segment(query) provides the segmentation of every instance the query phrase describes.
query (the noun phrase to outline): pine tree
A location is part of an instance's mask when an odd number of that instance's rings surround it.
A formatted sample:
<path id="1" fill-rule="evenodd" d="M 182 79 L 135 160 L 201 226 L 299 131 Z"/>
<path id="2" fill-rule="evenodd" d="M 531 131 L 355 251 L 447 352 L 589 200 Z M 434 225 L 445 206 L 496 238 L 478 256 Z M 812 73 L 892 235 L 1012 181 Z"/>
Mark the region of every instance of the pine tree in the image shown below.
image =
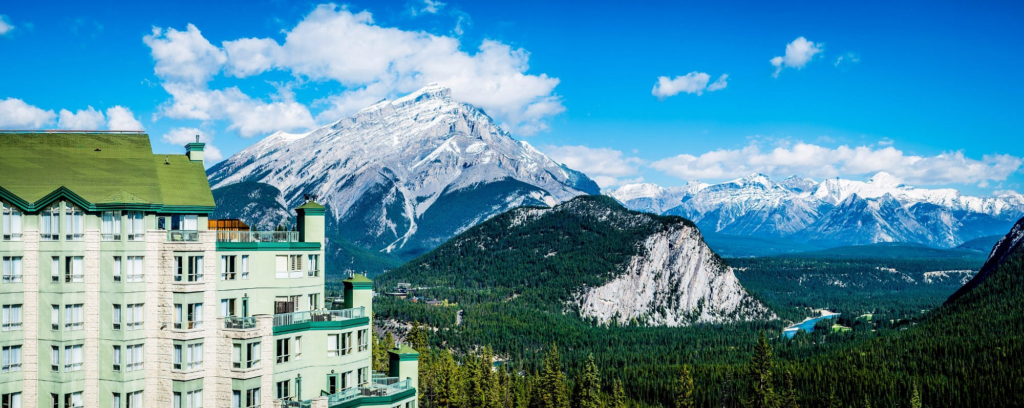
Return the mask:
<path id="1" fill-rule="evenodd" d="M 911 408 L 922 408 L 922 401 L 918 390 L 918 386 L 916 380 L 913 384 L 911 400 L 910 402 Z"/>
<path id="2" fill-rule="evenodd" d="M 435 384 L 434 397 L 435 406 L 441 408 L 452 408 L 458 406 L 458 391 L 460 383 L 458 372 L 458 367 L 450 353 L 446 351 L 440 351 L 436 358 L 435 369 L 432 376 Z"/>
<path id="3" fill-rule="evenodd" d="M 788 370 L 784 374 L 784 380 L 786 389 L 782 397 L 781 404 L 781 408 L 798 408 L 798 404 L 795 389 L 793 383 L 792 373 Z"/>
<path id="4" fill-rule="evenodd" d="M 385 340 L 380 340 L 377 336 L 373 336 L 372 361 L 373 370 L 380 372 L 388 372 L 389 360 L 388 350 L 393 344 L 393 338 L 389 331 L 386 335 Z"/>
<path id="5" fill-rule="evenodd" d="M 465 372 L 464 383 L 464 391 L 466 398 L 466 407 L 478 408 L 482 408 L 486 406 L 486 394 L 483 382 L 481 377 L 480 359 L 472 354 L 467 357 L 463 367 Z"/>
<path id="6" fill-rule="evenodd" d="M 611 402 L 609 408 L 627 408 L 627 400 L 623 386 L 621 380 L 617 380 L 614 382 Z"/>
<path id="7" fill-rule="evenodd" d="M 422 328 L 419 322 L 415 320 L 408 334 L 407 339 L 411 346 L 422 354 L 428 349 L 428 332 Z"/>
<path id="8" fill-rule="evenodd" d="M 593 354 L 590 354 L 583 370 L 576 381 L 576 391 L 573 400 L 573 406 L 577 408 L 601 408 L 601 403 L 600 389 L 601 385 L 600 375 L 594 360 Z"/>
<path id="9" fill-rule="evenodd" d="M 773 350 L 771 346 L 768 342 L 764 331 L 761 332 L 752 357 L 749 370 L 750 380 L 753 386 L 752 397 L 746 405 L 753 408 L 773 408 L 777 406 L 777 400 L 773 388 L 772 370 L 773 364 Z"/>
<path id="10" fill-rule="evenodd" d="M 694 385 L 689 366 L 684 365 L 676 386 L 675 393 L 675 408 L 695 408 L 694 393 Z"/>
<path id="11" fill-rule="evenodd" d="M 869 398 L 867 394 L 866 395 L 865 393 L 864 398 L 863 408 L 872 408 L 872 406 Z"/>
<path id="12" fill-rule="evenodd" d="M 827 408 L 842 408 L 842 402 L 836 394 L 835 385 L 832 385 L 831 388 L 830 395 L 827 402 Z"/>
<path id="13" fill-rule="evenodd" d="M 543 371 L 541 375 L 539 387 L 538 391 L 542 408 L 565 408 L 569 407 L 568 398 L 564 375 L 561 368 L 561 360 L 557 349 L 557 345 L 553 344 L 551 349 L 545 359 Z"/>

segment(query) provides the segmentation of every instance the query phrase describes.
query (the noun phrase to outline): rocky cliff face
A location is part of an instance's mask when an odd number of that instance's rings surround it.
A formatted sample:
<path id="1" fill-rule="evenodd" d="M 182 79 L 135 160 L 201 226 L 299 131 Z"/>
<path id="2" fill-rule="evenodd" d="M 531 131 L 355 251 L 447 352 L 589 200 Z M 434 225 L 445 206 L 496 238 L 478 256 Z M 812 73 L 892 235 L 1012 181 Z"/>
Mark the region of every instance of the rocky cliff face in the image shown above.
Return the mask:
<path id="1" fill-rule="evenodd" d="M 653 325 L 682 326 L 694 323 L 724 322 L 742 320 L 775 318 L 773 314 L 759 302 L 749 296 L 732 271 L 704 242 L 697 228 L 681 223 L 647 237 L 641 244 L 640 253 L 630 259 L 621 275 L 601 286 L 585 290 L 576 301 L 582 316 L 595 318 L 602 323 L 616 322 L 620 324 L 636 321 Z"/>

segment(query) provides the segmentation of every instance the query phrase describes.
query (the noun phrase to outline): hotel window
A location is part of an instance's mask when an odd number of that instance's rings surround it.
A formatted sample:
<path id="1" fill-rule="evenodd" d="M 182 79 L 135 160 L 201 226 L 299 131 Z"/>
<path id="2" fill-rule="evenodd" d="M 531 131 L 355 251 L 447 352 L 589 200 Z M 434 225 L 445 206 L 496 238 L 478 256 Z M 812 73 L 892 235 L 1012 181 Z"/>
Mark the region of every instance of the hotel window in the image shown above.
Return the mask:
<path id="1" fill-rule="evenodd" d="M 83 349 L 83 345 L 64 346 L 64 372 L 78 371 L 82 369 L 83 355 L 82 353 Z"/>
<path id="2" fill-rule="evenodd" d="M 249 278 L 249 259 L 248 255 L 242 255 L 241 262 L 241 279 L 246 280 Z"/>
<path id="3" fill-rule="evenodd" d="M 140 241 L 145 239 L 146 228 L 145 223 L 144 213 L 140 211 L 128 211 L 126 221 L 127 221 L 128 241 Z"/>
<path id="4" fill-rule="evenodd" d="M 114 256 L 112 264 L 112 276 L 114 282 L 120 282 L 122 279 L 122 257 L 118 256 Z"/>
<path id="5" fill-rule="evenodd" d="M 60 208 L 59 204 L 55 204 L 42 212 L 40 216 L 41 218 L 41 222 L 40 233 L 42 241 L 55 241 L 59 240 L 60 233 L 59 229 L 60 223 Z"/>
<path id="6" fill-rule="evenodd" d="M 22 238 L 22 213 L 16 208 L 5 202 L 2 204 L 3 208 L 2 218 L 3 230 L 3 240 L 8 241 L 20 241 Z"/>
<path id="7" fill-rule="evenodd" d="M 3 394 L 2 397 L 2 408 L 22 408 L 22 400 L 20 391 L 15 393 Z"/>
<path id="8" fill-rule="evenodd" d="M 117 372 L 121 371 L 121 347 L 116 345 L 113 348 L 112 369 Z"/>
<path id="9" fill-rule="evenodd" d="M 65 305 L 65 322 L 64 327 L 65 331 L 75 331 L 84 329 L 84 314 L 83 312 L 84 304 L 75 304 L 73 305 Z"/>
<path id="10" fill-rule="evenodd" d="M 327 351 L 327 356 L 329 357 L 340 356 L 340 334 L 328 334 Z"/>
<path id="11" fill-rule="evenodd" d="M 231 407 L 234 408 L 241 408 L 241 391 L 239 390 L 233 390 L 232 393 L 232 398 Z"/>
<path id="12" fill-rule="evenodd" d="M 83 257 L 65 257 L 65 283 L 74 282 L 84 282 L 84 276 Z"/>
<path id="13" fill-rule="evenodd" d="M 282 363 L 290 361 L 290 338 L 286 338 L 282 339 L 276 339 L 276 363 Z"/>
<path id="14" fill-rule="evenodd" d="M 2 283 L 13 283 L 22 282 L 22 257 L 3 257 Z"/>
<path id="15" fill-rule="evenodd" d="M 139 330 L 143 328 L 144 320 L 144 304 L 129 304 L 125 306 L 126 310 L 125 317 L 127 322 L 126 325 L 126 330 Z"/>
<path id="16" fill-rule="evenodd" d="M 2 347 L 2 366 L 0 366 L 0 372 L 4 373 L 21 371 L 22 357 L 22 345 L 17 345 L 15 346 L 6 346 Z"/>
<path id="17" fill-rule="evenodd" d="M 198 390 L 185 392 L 184 393 L 178 392 L 173 392 L 173 408 L 202 408 L 202 389 Z"/>
<path id="18" fill-rule="evenodd" d="M 363 385 L 367 383 L 368 381 L 368 377 L 367 375 L 368 371 L 368 367 L 363 367 L 365 368 L 359 368 L 357 371 L 357 380 L 359 384 L 357 385 Z"/>
<path id="19" fill-rule="evenodd" d="M 144 257 L 140 256 L 128 256 L 126 262 L 126 278 L 127 282 L 142 282 L 144 277 Z"/>
<path id="20" fill-rule="evenodd" d="M 327 393 L 330 395 L 334 394 L 338 392 L 338 376 L 333 374 L 328 374 L 327 378 L 328 382 Z"/>
<path id="21" fill-rule="evenodd" d="M 135 371 L 142 370 L 144 366 L 144 346 L 140 343 L 135 345 L 128 345 L 125 349 L 125 367 L 126 371 Z"/>
<path id="22" fill-rule="evenodd" d="M 307 275 L 310 277 L 315 277 L 319 275 L 319 255 L 308 255 Z"/>
<path id="23" fill-rule="evenodd" d="M 358 351 L 362 352 L 369 349 L 368 334 L 368 329 L 364 329 L 357 332 L 358 347 Z"/>
<path id="24" fill-rule="evenodd" d="M 119 393 L 112 393 L 112 400 L 111 398 L 112 404 L 112 408 L 121 408 L 121 394 Z"/>
<path id="25" fill-rule="evenodd" d="M 174 344 L 173 367 L 174 370 L 180 370 L 189 371 L 201 369 L 203 366 L 203 343 L 195 343 L 186 345 Z"/>
<path id="26" fill-rule="evenodd" d="M 121 305 L 113 304 L 112 307 L 112 330 L 120 330 L 122 321 L 121 309 Z"/>
<path id="27" fill-rule="evenodd" d="M 102 213 L 101 234 L 101 239 L 104 241 L 121 241 L 121 211 L 107 211 Z"/>
<path id="28" fill-rule="evenodd" d="M 342 340 L 341 349 L 341 354 L 344 355 L 351 354 L 353 346 L 352 337 L 352 332 L 350 332 L 341 334 L 341 342 Z"/>
<path id="29" fill-rule="evenodd" d="M 82 395 L 82 392 L 76 392 L 74 393 L 64 394 L 65 404 L 65 408 L 80 408 L 84 406 Z"/>
<path id="30" fill-rule="evenodd" d="M 17 304 L 15 305 L 3 305 L 2 312 L 2 331 L 17 331 L 22 329 L 22 304 Z"/>
<path id="31" fill-rule="evenodd" d="M 174 328 L 184 330 L 198 329 L 202 327 L 203 319 L 203 303 L 191 303 L 189 304 L 175 304 L 175 315 Z"/>
<path id="32" fill-rule="evenodd" d="M 308 298 L 309 309 L 312 310 L 318 309 L 320 304 L 319 299 L 319 294 L 310 294 L 309 293 Z"/>
<path id="33" fill-rule="evenodd" d="M 302 255 L 289 255 L 290 274 L 289 278 L 300 278 L 304 276 L 302 268 Z"/>
<path id="34" fill-rule="evenodd" d="M 233 351 L 232 359 L 233 363 L 233 368 L 240 369 L 247 369 L 259 366 L 261 359 L 261 353 L 260 342 L 251 342 L 253 343 L 239 344 L 233 344 Z"/>
<path id="35" fill-rule="evenodd" d="M 143 408 L 144 399 L 143 396 L 143 391 L 134 391 L 136 392 L 131 392 L 126 395 L 126 408 Z"/>
<path id="36" fill-rule="evenodd" d="M 221 316 L 224 317 L 233 316 L 237 316 L 236 299 L 221 299 Z"/>
<path id="37" fill-rule="evenodd" d="M 60 362 L 59 355 L 60 357 L 60 348 L 57 346 L 51 346 L 51 371 L 55 372 L 59 372 Z"/>
<path id="38" fill-rule="evenodd" d="M 246 408 L 256 408 L 260 407 L 261 403 L 260 396 L 260 388 L 254 388 L 246 391 Z"/>
<path id="39" fill-rule="evenodd" d="M 175 276 L 175 282 L 187 281 L 188 282 L 198 282 L 203 280 L 203 256 L 174 256 L 176 269 Z"/>
<path id="40" fill-rule="evenodd" d="M 288 278 L 288 256 L 275 256 L 275 278 L 280 279 L 284 278 L 284 279 Z"/>
<path id="41" fill-rule="evenodd" d="M 221 256 L 221 280 L 236 280 L 236 258 L 238 257 L 231 255 L 233 256 Z"/>
<path id="42" fill-rule="evenodd" d="M 281 381 L 276 383 L 276 399 L 291 399 L 292 397 L 290 392 L 291 390 L 290 384 L 290 380 Z"/>
<path id="43" fill-rule="evenodd" d="M 60 279 L 60 270 L 59 266 L 60 264 L 59 257 L 51 257 L 51 283 L 59 283 Z"/>
<path id="44" fill-rule="evenodd" d="M 60 329 L 59 318 L 60 313 L 59 310 L 59 305 L 52 305 L 51 312 L 51 329 L 55 331 Z"/>
<path id="45" fill-rule="evenodd" d="M 81 209 L 69 203 L 66 203 L 65 208 L 65 225 L 66 223 L 65 239 L 71 241 L 77 241 L 83 239 L 84 222 L 83 213 Z"/>
<path id="46" fill-rule="evenodd" d="M 302 337 L 300 336 L 296 336 L 295 338 L 294 345 L 294 349 L 293 353 L 296 360 L 297 360 L 301 359 L 302 353 Z"/>
<path id="47" fill-rule="evenodd" d="M 345 389 L 351 388 L 353 386 L 352 377 L 352 371 L 349 371 L 342 374 L 341 373 L 342 384 L 342 388 Z"/>
<path id="48" fill-rule="evenodd" d="M 52 408 L 61 408 L 61 403 L 60 396 L 57 394 L 51 393 L 51 398 Z"/>

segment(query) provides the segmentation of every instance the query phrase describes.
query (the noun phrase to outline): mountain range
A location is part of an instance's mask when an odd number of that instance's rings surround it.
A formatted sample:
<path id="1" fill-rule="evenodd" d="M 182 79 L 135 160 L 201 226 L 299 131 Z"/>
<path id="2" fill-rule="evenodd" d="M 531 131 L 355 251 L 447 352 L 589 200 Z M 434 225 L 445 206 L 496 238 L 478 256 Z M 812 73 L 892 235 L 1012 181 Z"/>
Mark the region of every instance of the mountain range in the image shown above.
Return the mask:
<path id="1" fill-rule="evenodd" d="M 977 238 L 1002 234 L 1024 214 L 1024 196 L 1012 193 L 987 198 L 964 195 L 953 189 L 926 189 L 907 186 L 891 175 L 883 172 L 876 174 L 866 182 L 835 178 L 818 182 L 809 178 L 790 177 L 777 182 L 763 174 L 755 174 L 719 184 L 710 184 L 693 181 L 681 187 L 664 188 L 650 183 L 630 184 L 605 192 L 632 209 L 659 214 L 679 215 L 693 220 L 705 233 L 744 237 L 782 238 L 824 246 L 857 245 L 887 242 L 915 243 L 944 248 L 952 248 Z"/>
<path id="2" fill-rule="evenodd" d="M 240 218 L 259 228 L 271 228 L 290 221 L 289 209 L 301 204 L 305 195 L 313 195 L 329 209 L 327 220 L 328 258 L 342 269 L 376 266 L 379 271 L 426 252 L 459 233 L 495 215 L 523 205 L 554 205 L 582 194 L 599 194 L 599 186 L 586 176 L 556 162 L 527 143 L 514 139 L 481 110 L 453 99 L 448 88 L 432 85 L 392 101 L 384 100 L 336 122 L 307 133 L 293 134 L 278 131 L 207 170 L 218 206 L 218 216 Z M 367 261 L 376 256 L 380 262 Z"/>

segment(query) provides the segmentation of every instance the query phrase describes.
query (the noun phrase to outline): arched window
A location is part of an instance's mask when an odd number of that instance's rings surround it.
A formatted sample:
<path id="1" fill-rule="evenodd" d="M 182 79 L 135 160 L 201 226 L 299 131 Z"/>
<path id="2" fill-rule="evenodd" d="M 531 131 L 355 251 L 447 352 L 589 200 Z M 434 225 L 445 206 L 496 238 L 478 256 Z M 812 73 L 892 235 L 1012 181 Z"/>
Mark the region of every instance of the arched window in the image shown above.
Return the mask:
<path id="1" fill-rule="evenodd" d="M 41 219 L 40 228 L 41 240 L 46 241 L 54 241 L 59 240 L 60 212 L 60 203 L 55 203 L 50 207 L 43 210 L 40 215 Z"/>
<path id="2" fill-rule="evenodd" d="M 3 231 L 3 240 L 8 241 L 20 241 L 22 237 L 22 214 L 20 210 L 8 203 L 3 202 L 2 207 L 2 217 Z"/>
<path id="3" fill-rule="evenodd" d="M 70 203 L 66 203 L 65 208 L 65 224 L 66 228 L 65 232 L 66 236 L 65 239 L 70 241 L 73 240 L 77 241 L 83 239 L 84 229 L 84 219 L 82 210 Z"/>

